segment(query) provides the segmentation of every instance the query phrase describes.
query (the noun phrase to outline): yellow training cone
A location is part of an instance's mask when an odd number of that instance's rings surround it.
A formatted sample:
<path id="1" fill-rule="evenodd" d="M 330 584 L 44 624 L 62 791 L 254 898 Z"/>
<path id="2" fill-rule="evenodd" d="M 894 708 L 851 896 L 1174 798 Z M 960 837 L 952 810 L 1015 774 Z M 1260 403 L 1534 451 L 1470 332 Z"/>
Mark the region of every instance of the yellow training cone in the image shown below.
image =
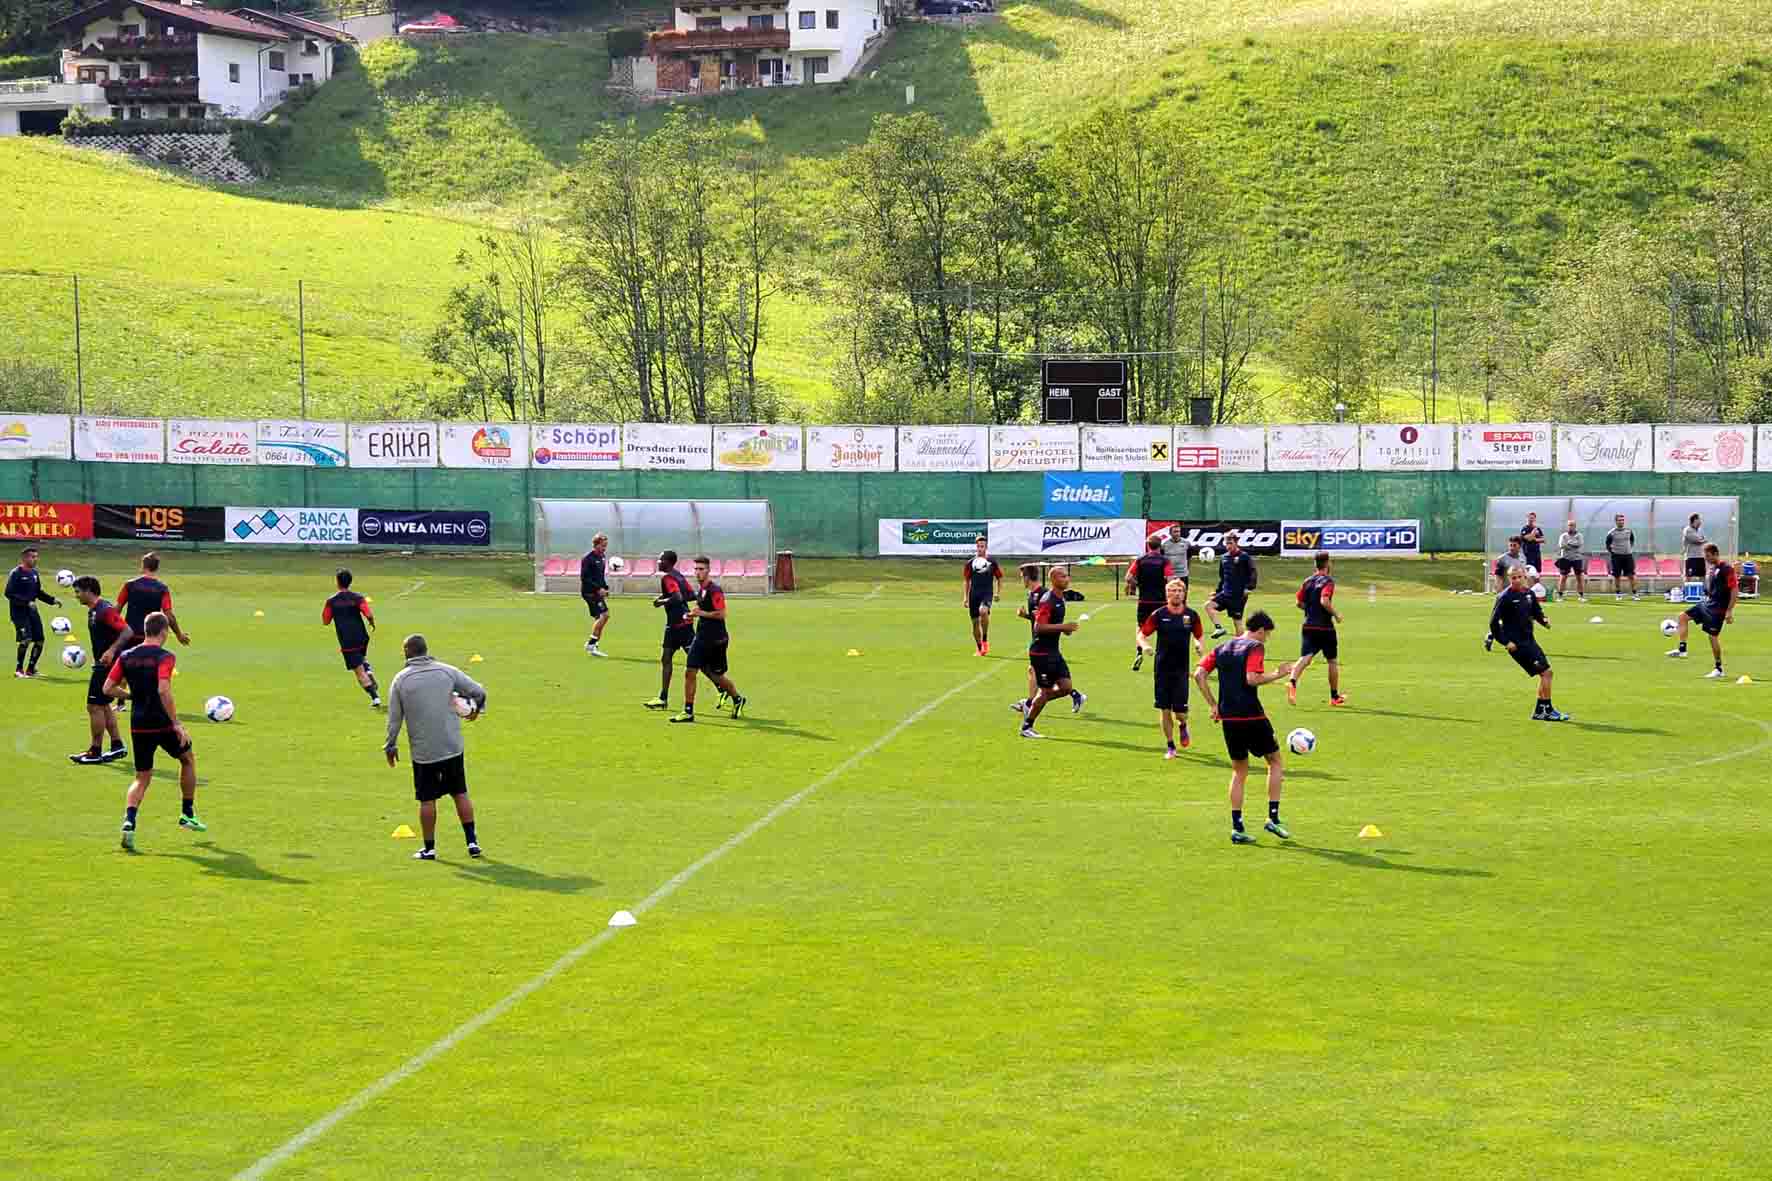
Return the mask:
<path id="1" fill-rule="evenodd" d="M 372 605 L 373 603 L 373 598 L 369 596 L 365 596 L 364 603 Z"/>
<path id="2" fill-rule="evenodd" d="M 254 615 L 255 618 L 263 618 L 265 614 L 263 610 L 255 610 Z"/>
<path id="3" fill-rule="evenodd" d="M 1739 685 L 1750 685 L 1754 683 L 1752 677 L 1744 674 L 1738 678 L 1736 683 Z"/>
<path id="4" fill-rule="evenodd" d="M 1360 838 L 1367 839 L 1379 838 L 1383 836 L 1382 832 L 1374 824 L 1368 824 L 1363 826 L 1358 835 Z"/>
<path id="5" fill-rule="evenodd" d="M 415 839 L 417 835 L 409 825 L 402 823 L 393 831 L 391 835 L 393 839 Z"/>
<path id="6" fill-rule="evenodd" d="M 481 655 L 476 653 L 469 658 L 469 663 L 479 663 L 483 662 L 483 658 Z"/>
<path id="7" fill-rule="evenodd" d="M 846 655 L 850 657 L 859 657 L 862 653 L 857 649 L 852 648 L 847 651 Z"/>

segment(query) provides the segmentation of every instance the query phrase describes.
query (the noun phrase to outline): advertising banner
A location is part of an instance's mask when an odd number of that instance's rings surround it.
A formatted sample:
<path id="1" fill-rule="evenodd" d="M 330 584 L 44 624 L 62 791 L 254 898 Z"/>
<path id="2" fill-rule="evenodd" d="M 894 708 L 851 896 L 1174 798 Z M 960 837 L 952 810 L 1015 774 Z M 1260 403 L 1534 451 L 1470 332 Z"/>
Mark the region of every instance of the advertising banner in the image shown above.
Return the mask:
<path id="1" fill-rule="evenodd" d="M 64 415 L 34 415 L 0 414 L 0 461 L 47 458 L 67 460 L 72 457 L 72 426 L 70 418 Z"/>
<path id="2" fill-rule="evenodd" d="M 93 509 L 91 505 L 53 502 L 0 501 L 0 538 L 8 541 L 59 541 L 88 540 L 93 537 Z"/>
<path id="3" fill-rule="evenodd" d="M 167 459 L 174 464 L 188 464 L 243 466 L 255 464 L 256 440 L 256 425 L 251 421 L 172 419 L 167 422 Z"/>
<path id="4" fill-rule="evenodd" d="M 528 466 L 530 454 L 530 427 L 525 424 L 497 423 L 448 423 L 439 427 L 439 459 L 443 467 L 489 470 L 523 468 Z"/>
<path id="5" fill-rule="evenodd" d="M 256 425 L 256 459 L 260 465 L 335 468 L 347 466 L 347 432 L 344 422 L 315 422 L 295 420 L 259 420 Z"/>
<path id="6" fill-rule="evenodd" d="M 1235 534 L 1241 547 L 1255 555 L 1278 556 L 1281 548 L 1281 523 L 1278 519 L 1194 520 L 1183 524 L 1183 540 L 1192 548 L 1209 547 L 1222 552 L 1226 534 Z M 1176 522 L 1165 520 L 1150 520 L 1147 524 L 1149 536 L 1165 532 Z"/>
<path id="7" fill-rule="evenodd" d="M 352 423 L 348 429 L 348 454 L 350 467 L 388 469 L 411 468 L 430 468 L 438 466 L 437 428 L 435 423 L 384 422 L 380 423 Z"/>
<path id="8" fill-rule="evenodd" d="M 1758 426 L 1756 446 L 1756 460 L 1757 470 L 1764 471 L 1772 471 L 1772 424 Z"/>
<path id="9" fill-rule="evenodd" d="M 1264 427 L 1216 426 L 1207 428 L 1179 427 L 1174 428 L 1174 471 L 1227 471 L 1260 472 L 1266 469 L 1266 431 Z"/>
<path id="10" fill-rule="evenodd" d="M 883 556 L 964 557 L 975 553 L 975 538 L 988 533 L 988 522 L 981 520 L 939 520 L 879 518 L 878 523 L 878 552 Z"/>
<path id="11" fill-rule="evenodd" d="M 1267 470 L 1276 472 L 1343 471 L 1357 470 L 1359 466 L 1359 427 L 1351 424 L 1270 425 L 1267 432 Z"/>
<path id="12" fill-rule="evenodd" d="M 1079 436 L 1075 426 L 996 426 L 989 428 L 989 470 L 995 472 L 1063 470 L 1077 470 L 1079 463 Z"/>
<path id="13" fill-rule="evenodd" d="M 1383 556 L 1412 556 L 1420 553 L 1420 522 L 1416 520 L 1360 521 L 1303 521 L 1287 520 L 1282 523 L 1281 556 L 1308 557 L 1319 551 L 1326 551 L 1334 555 Z"/>
<path id="14" fill-rule="evenodd" d="M 995 554 L 1057 556 L 1132 556 L 1143 552 L 1145 541 L 1145 521 L 1136 518 L 1073 520 L 1045 519 L 994 519 L 989 522 L 988 537 L 990 550 Z"/>
<path id="15" fill-rule="evenodd" d="M 358 509 L 293 507 L 229 507 L 225 509 L 224 525 L 225 539 L 228 543 L 251 544 L 306 545 L 340 546 L 356 544 Z"/>
<path id="16" fill-rule="evenodd" d="M 896 430 L 891 427 L 843 426 L 815 427 L 806 428 L 805 467 L 809 471 L 844 472 L 889 472 L 895 470 Z"/>
<path id="17" fill-rule="evenodd" d="M 1455 427 L 1451 425 L 1421 424 L 1369 424 L 1361 427 L 1360 468 L 1367 471 L 1450 471 L 1454 469 Z"/>
<path id="18" fill-rule="evenodd" d="M 1122 515 L 1123 491 L 1123 476 L 1118 473 L 1088 474 L 1049 472 L 1044 477 L 1045 492 L 1042 513 L 1043 517 L 1098 517 L 1117 518 Z"/>
<path id="19" fill-rule="evenodd" d="M 491 513 L 483 511 L 360 509 L 357 514 L 357 539 L 361 545 L 487 547 L 491 541 Z"/>
<path id="20" fill-rule="evenodd" d="M 1694 425 L 1677 424 L 1654 426 L 1654 471 L 1662 473 L 1735 473 L 1753 470 L 1753 427 L 1749 425 Z"/>
<path id="21" fill-rule="evenodd" d="M 804 471 L 804 461 L 801 428 L 797 425 L 721 425 L 713 428 L 714 467 L 718 471 Z"/>
<path id="22" fill-rule="evenodd" d="M 223 541 L 225 532 L 225 509 L 217 507 L 117 504 L 93 505 L 93 537 L 100 539 L 159 541 Z"/>
<path id="23" fill-rule="evenodd" d="M 1643 424 L 1612 424 L 1608 425 L 1562 425 L 1557 428 L 1555 464 L 1559 471 L 1616 471 L 1649 472 L 1653 470 L 1653 427 Z"/>
<path id="24" fill-rule="evenodd" d="M 157 419 L 128 419 L 80 417 L 74 419 L 74 457 L 79 460 L 102 462 L 159 463 L 165 461 L 165 438 L 164 421 Z"/>
<path id="25" fill-rule="evenodd" d="M 621 467 L 621 426 L 614 424 L 550 424 L 534 426 L 531 430 L 532 460 L 535 467 L 571 470 L 615 470 Z"/>
<path id="26" fill-rule="evenodd" d="M 653 470 L 686 470 L 707 471 L 713 468 L 711 427 L 704 425 L 687 425 L 628 423 L 623 428 L 622 467 L 630 469 Z"/>
<path id="27" fill-rule="evenodd" d="M 1173 440 L 1171 428 L 1160 426 L 1108 426 L 1086 425 L 1081 428 L 1081 467 L 1086 471 L 1170 471 Z"/>
<path id="28" fill-rule="evenodd" d="M 1523 423 L 1506 425 L 1468 425 L 1459 427 L 1457 465 L 1459 470 L 1491 470 L 1496 469 L 1549 470 L 1552 465 L 1552 425 L 1547 423 Z"/>
<path id="29" fill-rule="evenodd" d="M 900 472 L 983 472 L 989 470 L 989 427 L 961 425 L 957 426 L 898 427 L 897 465 Z"/>

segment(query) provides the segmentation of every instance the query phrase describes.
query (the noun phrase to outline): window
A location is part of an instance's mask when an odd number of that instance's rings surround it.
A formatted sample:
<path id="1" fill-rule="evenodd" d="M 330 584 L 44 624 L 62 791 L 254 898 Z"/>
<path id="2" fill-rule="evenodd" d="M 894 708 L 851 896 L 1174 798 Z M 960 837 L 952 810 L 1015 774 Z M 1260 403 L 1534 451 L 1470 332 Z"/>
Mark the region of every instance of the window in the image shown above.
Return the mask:
<path id="1" fill-rule="evenodd" d="M 838 10 L 825 10 L 825 28 L 830 29 L 837 29 L 839 26 L 839 17 Z"/>
<path id="2" fill-rule="evenodd" d="M 809 57 L 804 59 L 804 71 L 807 78 L 815 81 L 817 76 L 829 72 L 828 57 Z"/>
<path id="3" fill-rule="evenodd" d="M 109 118 L 114 121 L 123 118 L 124 114 L 124 108 L 114 106 L 109 108 Z"/>
<path id="4" fill-rule="evenodd" d="M 119 78 L 125 80 L 135 80 L 141 78 L 141 65 L 132 63 L 124 63 L 119 66 Z"/>
<path id="5" fill-rule="evenodd" d="M 280 51 L 270 51 L 267 56 L 267 64 L 269 69 L 277 71 L 285 71 L 286 67 L 286 63 L 285 54 Z"/>
<path id="6" fill-rule="evenodd" d="M 774 28 L 772 15 L 768 14 L 749 15 L 747 21 L 748 27 L 752 29 L 770 29 Z"/>
<path id="7" fill-rule="evenodd" d="M 712 17 L 698 17 L 696 25 L 697 30 L 718 30 L 722 28 L 722 22 L 721 17 L 716 16 Z"/>
<path id="8" fill-rule="evenodd" d="M 302 53 L 305 56 L 317 56 L 320 52 L 319 44 L 316 40 L 308 39 L 303 42 Z"/>
<path id="9" fill-rule="evenodd" d="M 135 24 L 120 24 L 118 27 L 118 34 L 119 38 L 124 38 L 137 37 L 141 35 L 141 25 L 137 23 Z"/>
<path id="10" fill-rule="evenodd" d="M 240 67 L 238 63 L 228 63 L 228 81 L 236 84 L 240 82 Z"/>
<path id="11" fill-rule="evenodd" d="M 89 67 L 83 66 L 78 69 L 78 80 L 82 83 L 97 83 L 106 81 L 108 72 L 107 67 Z"/>
<path id="12" fill-rule="evenodd" d="M 185 114 L 187 118 L 194 119 L 202 119 L 207 115 L 204 106 L 192 106 L 186 108 Z"/>
<path id="13" fill-rule="evenodd" d="M 139 120 L 143 118 L 143 109 L 139 106 L 132 106 L 127 109 L 128 113 L 127 118 L 135 120 Z"/>
<path id="14" fill-rule="evenodd" d="M 817 25 L 817 15 L 815 11 L 803 11 L 798 14 L 800 29 L 816 29 Z"/>

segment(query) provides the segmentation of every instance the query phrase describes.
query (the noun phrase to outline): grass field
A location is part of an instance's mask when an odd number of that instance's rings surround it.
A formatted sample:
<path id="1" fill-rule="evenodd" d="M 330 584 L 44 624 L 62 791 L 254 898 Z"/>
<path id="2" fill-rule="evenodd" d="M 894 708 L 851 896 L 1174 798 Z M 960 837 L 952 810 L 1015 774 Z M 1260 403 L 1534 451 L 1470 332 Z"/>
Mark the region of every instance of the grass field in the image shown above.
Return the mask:
<path id="1" fill-rule="evenodd" d="M 389 678 L 399 635 L 416 629 L 489 688 L 489 712 L 467 731 L 484 861 L 470 862 L 449 819 L 433 865 L 389 833 L 414 818 L 408 773 L 381 761 L 382 720 L 349 680 L 318 617 L 331 559 L 177 553 L 163 568 L 192 639 L 173 689 L 195 732 L 205 836 L 177 830 L 176 787 L 159 780 L 147 800 L 135 857 L 116 848 L 126 765 L 74 768 L 63 756 L 84 744 L 83 678 L 51 663 L 38 683 L 6 681 L 13 775 L 0 799 L 10 960 L 0 988 L 10 1036 L 0 1042 L 0 1177 L 1116 1176 L 1749 1176 L 1763 1170 L 1772 1025 L 1760 996 L 1772 959 L 1761 930 L 1772 887 L 1763 785 L 1772 736 L 1760 688 L 1702 682 L 1703 660 L 1665 661 L 1660 605 L 1552 605 L 1548 641 L 1570 727 L 1529 725 L 1531 682 L 1478 645 L 1487 601 L 1448 593 L 1475 563 L 1352 564 L 1342 571 L 1347 709 L 1329 710 L 1319 667 L 1296 709 L 1266 691 L 1277 728 L 1312 727 L 1320 749 L 1289 764 L 1285 816 L 1295 840 L 1228 845 L 1223 746 L 1208 724 L 1182 760 L 1164 763 L 1145 676 L 1127 671 L 1131 607 L 1086 581 L 1092 621 L 1064 645 L 1088 708 L 1048 714 L 1045 743 L 1019 742 L 1007 704 L 1023 685 L 1019 622 L 999 620 L 992 657 L 973 656 L 947 564 L 808 563 L 803 593 L 732 601 L 733 677 L 753 702 L 745 718 L 672 726 L 639 705 L 657 689 L 657 616 L 641 598 L 618 601 L 600 662 L 584 656 L 581 604 L 532 596 L 522 560 L 352 558 L 383 625 L 371 655 Z M 1764 612 L 1748 604 L 1728 634 L 1732 671 L 1772 680 Z M 50 550 L 44 563 L 99 574 L 108 591 L 130 572 L 122 550 Z M 1256 605 L 1282 606 L 1299 564 L 1271 562 Z M 402 1077 L 281 1156 L 278 1150 L 394 1071 Z M 202 698 L 220 691 L 240 708 L 228 726 L 200 721 Z M 600 935 L 619 908 L 641 910 L 637 928 Z M 1290 606 L 1274 653 L 1296 652 Z"/>

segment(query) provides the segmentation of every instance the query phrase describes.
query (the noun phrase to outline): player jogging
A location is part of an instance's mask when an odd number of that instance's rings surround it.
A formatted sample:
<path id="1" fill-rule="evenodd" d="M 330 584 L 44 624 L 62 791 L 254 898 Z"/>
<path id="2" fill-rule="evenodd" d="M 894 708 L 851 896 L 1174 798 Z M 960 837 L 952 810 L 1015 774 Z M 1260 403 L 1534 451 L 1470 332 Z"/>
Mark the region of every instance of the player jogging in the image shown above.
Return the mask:
<path id="1" fill-rule="evenodd" d="M 963 569 L 963 601 L 967 606 L 971 617 L 973 638 L 976 652 L 979 656 L 989 655 L 989 617 L 994 595 L 1000 595 L 1003 575 L 999 563 L 987 553 L 987 538 L 981 535 L 975 538 L 975 554 L 966 560 Z"/>
<path id="2" fill-rule="evenodd" d="M 87 609 L 92 661 L 86 703 L 90 726 L 90 744 L 87 750 L 68 756 L 71 762 L 81 765 L 107 763 L 121 758 L 128 752 L 121 739 L 117 718 L 106 690 L 107 675 L 114 661 L 136 638 L 115 606 L 102 598 L 97 577 L 81 576 L 72 584 L 75 597 Z M 108 734 L 111 743 L 109 753 L 102 753 L 101 741 Z"/>
<path id="3" fill-rule="evenodd" d="M 711 562 L 707 556 L 699 556 L 694 561 L 697 590 L 695 600 L 687 608 L 689 616 L 696 621 L 696 633 L 686 655 L 685 703 L 683 712 L 669 719 L 674 723 L 693 723 L 698 672 L 704 672 L 720 692 L 720 703 L 731 698 L 733 719 L 738 718 L 748 700 L 738 693 L 728 675 L 729 637 L 726 620 L 726 602 L 723 590 L 710 576 Z"/>
<path id="4" fill-rule="evenodd" d="M 1678 618 L 1678 647 L 1666 653 L 1669 657 L 1682 659 L 1688 657 L 1687 640 L 1689 623 L 1696 621 L 1709 638 L 1714 660 L 1714 669 L 1706 674 L 1706 679 L 1721 679 L 1724 675 L 1720 636 L 1724 625 L 1732 623 L 1739 590 L 1739 576 L 1734 564 L 1721 561 L 1719 546 L 1706 542 L 1703 552 L 1707 567 L 1704 601 L 1687 608 Z"/>
<path id="5" fill-rule="evenodd" d="M 1493 640 L 1500 641 L 1514 660 L 1528 675 L 1538 677 L 1539 687 L 1532 719 L 1564 723 L 1572 717 L 1557 710 L 1552 701 L 1553 673 L 1547 657 L 1533 637 L 1534 622 L 1547 628 L 1551 626 L 1543 613 L 1542 604 L 1529 587 L 1523 564 L 1509 569 L 1509 587 L 1497 596 L 1490 621 L 1490 633 Z"/>
<path id="6" fill-rule="evenodd" d="M 153 611 L 166 615 L 169 629 L 182 645 L 189 646 L 190 639 L 180 626 L 172 608 L 172 598 L 169 588 L 158 577 L 160 558 L 156 553 L 150 552 L 142 556 L 139 575 L 123 584 L 119 591 L 116 602 L 130 627 L 137 635 L 143 635 L 146 616 Z"/>
<path id="7" fill-rule="evenodd" d="M 468 856 L 478 858 L 483 853 L 477 841 L 475 812 L 465 779 L 465 749 L 461 728 L 462 717 L 456 713 L 454 697 L 458 696 L 471 703 L 470 721 L 478 717 L 487 703 L 484 688 L 453 666 L 431 658 L 424 635 L 414 633 L 403 640 L 404 665 L 391 682 L 384 753 L 390 769 L 398 765 L 398 737 L 403 724 L 406 729 L 424 845 L 412 858 L 423 861 L 435 860 L 436 801 L 446 794 L 451 798 L 464 834 Z"/>
<path id="8" fill-rule="evenodd" d="M 1032 628 L 1039 601 L 1044 592 L 1039 565 L 1031 563 L 1020 566 L 1026 597 L 1026 605 L 1017 611 L 1017 617 L 1028 620 L 1030 628 L 1030 641 L 1038 636 Z M 1027 678 L 1026 696 L 1012 703 L 1011 709 L 1024 713 L 1038 689 L 1030 650 Z"/>
<path id="9" fill-rule="evenodd" d="M 1172 564 L 1162 553 L 1163 543 L 1160 534 L 1147 539 L 1146 552 L 1137 558 L 1127 570 L 1125 588 L 1129 594 L 1136 594 L 1135 637 L 1135 653 L 1131 671 L 1138 672 L 1149 649 L 1144 638 L 1150 634 L 1144 627 L 1146 619 L 1165 604 L 1167 583 L 1174 575 Z"/>
<path id="10" fill-rule="evenodd" d="M 1232 844 L 1254 844 L 1257 840 L 1245 831 L 1242 816 L 1245 786 L 1251 754 L 1264 758 L 1267 767 L 1268 817 L 1263 829 L 1284 840 L 1291 840 L 1289 831 L 1282 825 L 1279 813 L 1284 774 L 1282 753 L 1259 699 L 1258 687 L 1291 676 L 1293 666 L 1283 663 L 1270 673 L 1264 666 L 1264 645 L 1274 629 L 1274 621 L 1264 610 L 1250 614 L 1244 632 L 1208 653 L 1195 670 L 1194 678 L 1216 721 L 1220 721 L 1232 769 L 1229 792 L 1233 828 L 1231 835 Z M 1210 674 L 1217 671 L 1219 689 L 1216 697 L 1211 689 Z"/>
<path id="11" fill-rule="evenodd" d="M 360 686 L 369 697 L 372 709 L 380 707 L 379 689 L 366 655 L 371 631 L 376 624 L 368 599 L 350 589 L 354 577 L 349 569 L 339 568 L 335 576 L 337 591 L 323 604 L 322 623 L 333 625 L 345 668 L 352 672 Z"/>
<path id="12" fill-rule="evenodd" d="M 1613 584 L 1616 600 L 1622 600 L 1621 588 L 1624 579 L 1629 579 L 1633 601 L 1641 598 L 1636 579 L 1634 540 L 1634 530 L 1627 528 L 1625 514 L 1615 514 L 1615 527 L 1605 535 L 1605 547 L 1609 556 L 1609 569 Z"/>
<path id="13" fill-rule="evenodd" d="M 1296 604 L 1304 616 L 1301 632 L 1300 658 L 1294 664 L 1287 688 L 1288 703 L 1296 705 L 1298 682 L 1316 655 L 1321 654 L 1327 665 L 1331 706 L 1341 706 L 1347 702 L 1340 692 L 1337 625 L 1343 620 L 1333 603 L 1334 588 L 1331 555 L 1323 550 L 1314 555 L 1316 572 L 1304 581 L 1295 596 Z"/>
<path id="14" fill-rule="evenodd" d="M 609 590 L 606 574 L 606 555 L 608 540 L 606 533 L 599 532 L 593 536 L 591 549 L 582 557 L 580 568 L 581 593 L 593 622 L 591 634 L 585 645 L 585 651 L 595 657 L 603 658 L 607 655 L 599 649 L 600 638 L 609 620 L 608 594 Z"/>
<path id="15" fill-rule="evenodd" d="M 163 612 L 153 611 L 144 618 L 141 643 L 122 653 L 112 664 L 104 684 L 108 697 L 133 701 L 130 723 L 135 775 L 126 798 L 126 811 L 121 832 L 121 847 L 133 852 L 138 811 L 153 777 L 156 750 L 162 750 L 179 760 L 182 802 L 179 827 L 198 832 L 206 832 L 206 825 L 193 814 L 197 780 L 191 738 L 177 716 L 170 683 L 176 663 L 174 654 L 163 647 L 171 622 Z"/>
<path id="16" fill-rule="evenodd" d="M 1034 730 L 1034 723 L 1048 702 L 1061 696 L 1072 696 L 1072 713 L 1079 713 L 1087 696 L 1073 690 L 1069 668 L 1060 651 L 1060 637 L 1076 632 L 1078 624 L 1064 620 L 1066 604 L 1064 594 L 1069 584 L 1068 568 L 1054 565 L 1049 574 L 1051 586 L 1039 598 L 1034 615 L 1029 656 L 1038 690 L 1028 701 L 1020 731 L 1020 737 L 1034 739 L 1043 737 Z"/>
<path id="17" fill-rule="evenodd" d="M 1192 651 L 1203 635 L 1203 626 L 1198 614 L 1186 605 L 1187 582 L 1175 577 L 1165 587 L 1165 602 L 1145 618 L 1141 626 L 1141 636 L 1155 636 L 1157 642 L 1154 672 L 1154 707 L 1161 712 L 1161 723 L 1166 743 L 1165 759 L 1177 758 L 1176 719 L 1179 714 L 1180 728 L 1179 746 L 1184 749 L 1192 745 L 1188 724 L 1188 682 Z"/>
<path id="18" fill-rule="evenodd" d="M 1217 589 L 1205 604 L 1205 613 L 1213 624 L 1213 639 L 1222 638 L 1227 632 L 1219 619 L 1219 611 L 1227 614 L 1241 631 L 1248 593 L 1255 589 L 1257 582 L 1257 570 L 1252 556 L 1242 549 L 1238 536 L 1232 531 L 1227 531 L 1224 536 L 1225 551 L 1220 560 L 1219 581 Z"/>
<path id="19" fill-rule="evenodd" d="M 1576 521 L 1572 518 L 1567 521 L 1565 530 L 1558 538 L 1558 556 L 1555 563 L 1559 574 L 1557 597 L 1561 601 L 1565 596 L 1569 577 L 1572 573 L 1576 579 L 1579 601 L 1586 602 L 1585 541 Z"/>
<path id="20" fill-rule="evenodd" d="M 60 607 L 59 601 L 42 590 L 40 576 L 37 570 L 38 551 L 34 546 L 22 549 L 20 563 L 12 569 L 4 587 L 17 647 L 15 678 L 34 678 L 37 674 L 37 666 L 44 644 L 43 625 L 35 604 L 41 602 Z"/>
<path id="21" fill-rule="evenodd" d="M 676 551 L 667 549 L 658 555 L 660 594 L 652 601 L 655 607 L 663 608 L 666 616 L 661 659 L 661 687 L 658 697 L 643 704 L 649 709 L 664 710 L 668 708 L 668 697 L 675 652 L 688 649 L 694 638 L 694 627 L 688 613 L 688 605 L 696 597 L 687 580 L 676 567 L 678 556 Z"/>

